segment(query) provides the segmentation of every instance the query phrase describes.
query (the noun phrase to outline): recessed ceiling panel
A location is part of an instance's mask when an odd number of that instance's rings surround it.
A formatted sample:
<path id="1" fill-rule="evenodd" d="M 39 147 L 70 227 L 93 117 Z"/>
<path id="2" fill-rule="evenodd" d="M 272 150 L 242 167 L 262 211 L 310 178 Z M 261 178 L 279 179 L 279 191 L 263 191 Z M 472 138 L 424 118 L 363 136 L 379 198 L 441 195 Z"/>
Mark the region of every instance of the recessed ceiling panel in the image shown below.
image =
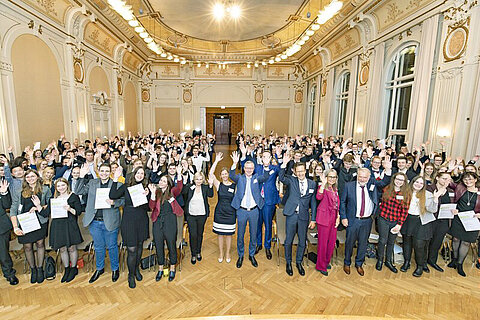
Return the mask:
<path id="1" fill-rule="evenodd" d="M 192 37 L 214 41 L 224 40 L 237 41 L 245 40 L 267 35 L 279 29 L 287 24 L 288 17 L 296 13 L 304 1 L 302 0 L 239 0 L 225 1 L 203 0 L 147 0 L 154 10 L 160 13 L 163 18 L 162 20 L 166 25 L 179 32 Z M 213 14 L 213 8 L 217 1 L 226 5 L 233 4 L 239 5 L 241 9 L 241 17 L 235 21 L 227 15 L 221 20 L 216 20 Z"/>

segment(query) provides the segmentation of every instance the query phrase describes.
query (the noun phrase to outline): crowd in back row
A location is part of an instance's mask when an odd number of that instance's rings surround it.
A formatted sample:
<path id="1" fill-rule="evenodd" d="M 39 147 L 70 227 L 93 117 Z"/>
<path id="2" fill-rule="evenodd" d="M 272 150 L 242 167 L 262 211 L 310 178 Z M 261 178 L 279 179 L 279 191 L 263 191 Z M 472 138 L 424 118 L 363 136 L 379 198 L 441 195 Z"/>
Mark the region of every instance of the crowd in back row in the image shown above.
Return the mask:
<path id="1" fill-rule="evenodd" d="M 393 260 L 393 248 L 398 233 L 402 233 L 404 262 L 400 269 L 403 273 L 409 269 L 413 250 L 416 264 L 413 275 L 419 277 L 431 267 L 438 271 L 444 271 L 437 263 L 437 257 L 447 232 L 452 236 L 453 258 L 449 265 L 464 277 L 463 264 L 471 244 L 476 242 L 479 234 L 480 200 L 476 162 L 477 156 L 467 163 L 461 158 L 451 159 L 443 152 L 430 152 L 428 143 L 410 149 L 406 144 L 396 150 L 380 139 L 354 143 L 351 138 L 341 142 L 338 138 L 299 135 L 292 137 L 274 135 L 264 136 L 237 135 L 237 150 L 232 153 L 232 167 L 220 169 L 218 179 L 215 172 L 224 154 L 215 152 L 215 137 L 165 133 L 160 130 L 151 134 L 101 139 L 69 142 L 62 136 L 42 150 L 28 147 L 16 158 L 10 147 L 7 154 L 0 154 L 0 261 L 4 277 L 14 286 L 18 281 L 9 252 L 10 232 L 11 228 L 24 248 L 26 259 L 31 269 L 31 284 L 44 282 L 45 239 L 49 233 L 49 244 L 55 250 L 59 250 L 65 269 L 61 282 L 71 282 L 77 274 L 77 245 L 83 242 L 77 219 L 83 213 L 83 226 L 88 227 L 93 239 L 96 257 L 96 270 L 90 279 L 91 284 L 104 273 L 105 255 L 108 250 L 114 283 L 119 277 L 117 237 L 120 229 L 123 242 L 127 248 L 128 284 L 133 289 L 143 277 L 139 268 L 144 243 L 149 237 L 149 218 L 153 223 L 152 231 L 159 268 L 156 281 L 167 275 L 170 282 L 175 278 L 177 226 L 177 217 L 184 215 L 188 226 L 192 265 L 202 260 L 201 251 L 205 224 L 210 212 L 208 200 L 217 189 L 218 199 L 214 213 L 213 230 L 219 237 L 219 263 L 231 261 L 230 248 L 233 234 L 237 232 L 237 268 L 242 267 L 244 255 L 244 235 L 248 223 L 250 234 L 248 257 L 254 267 L 258 266 L 255 256 L 264 246 L 267 259 L 271 260 L 272 222 L 276 211 L 286 216 L 285 258 L 287 275 L 292 276 L 292 244 L 297 234 L 296 268 L 301 276 L 305 274 L 302 264 L 308 229 L 317 229 L 318 242 L 316 270 L 327 276 L 338 230 L 346 228 L 345 256 L 343 270 L 349 275 L 353 250 L 356 245 L 355 269 L 362 276 L 368 241 L 373 222 L 379 234 L 376 270 L 382 270 L 383 264 L 394 273 L 398 272 Z M 167 246 L 169 269 L 164 273 L 165 257 L 164 242 Z M 476 266 L 480 268 L 480 253 Z"/>

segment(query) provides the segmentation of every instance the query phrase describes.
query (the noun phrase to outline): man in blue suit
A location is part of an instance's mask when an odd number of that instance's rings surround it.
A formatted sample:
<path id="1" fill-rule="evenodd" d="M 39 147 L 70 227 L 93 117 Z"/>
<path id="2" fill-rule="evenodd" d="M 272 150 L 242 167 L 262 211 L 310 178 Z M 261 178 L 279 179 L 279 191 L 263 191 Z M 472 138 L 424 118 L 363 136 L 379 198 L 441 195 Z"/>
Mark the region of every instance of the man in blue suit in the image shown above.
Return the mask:
<path id="1" fill-rule="evenodd" d="M 259 209 L 259 216 L 257 230 L 257 239 L 256 254 L 262 249 L 262 227 L 265 223 L 265 246 L 266 256 L 268 260 L 272 259 L 271 247 L 272 231 L 272 221 L 276 206 L 280 201 L 279 193 L 276 185 L 276 181 L 279 170 L 279 166 L 271 165 L 272 154 L 267 150 L 262 153 L 262 157 L 259 164 L 254 158 L 252 158 L 255 165 L 254 174 L 263 175 L 267 171 L 269 172 L 269 176 L 268 180 L 260 185 L 262 199 L 263 197 L 265 201 L 263 208 Z M 245 149 L 240 146 L 242 153 L 241 164 L 242 168 L 247 161 Z"/>
<path id="2" fill-rule="evenodd" d="M 358 272 L 362 277 L 364 274 L 363 265 L 372 224 L 372 218 L 379 204 L 379 195 L 380 189 L 386 186 L 390 182 L 391 172 L 391 161 L 384 161 L 385 177 L 381 180 L 374 179 L 369 169 L 365 168 L 358 169 L 356 181 L 352 181 L 345 184 L 345 188 L 340 196 L 340 209 L 339 207 L 341 222 L 346 228 L 345 256 L 344 261 L 344 273 L 350 274 L 351 257 L 353 252 L 354 245 L 358 240 L 357 254 L 355 260 L 355 266 Z"/>
<path id="3" fill-rule="evenodd" d="M 295 234 L 298 234 L 298 242 L 296 256 L 296 266 L 300 275 L 305 276 L 305 271 L 302 264 L 306 244 L 307 232 L 307 228 L 313 229 L 315 227 L 316 207 L 316 183 L 311 180 L 306 178 L 306 165 L 302 162 L 297 162 L 293 169 L 296 176 L 286 175 L 286 168 L 290 159 L 288 152 L 284 156 L 279 175 L 279 180 L 289 187 L 289 194 L 284 207 L 283 213 L 286 217 L 286 237 L 284 245 L 285 249 L 286 271 L 289 276 L 294 275 L 291 264 L 292 258 L 292 245 Z"/>
<path id="4" fill-rule="evenodd" d="M 254 170 L 254 163 L 251 161 L 247 161 L 244 166 L 245 174 L 236 174 L 235 172 L 240 156 L 235 150 L 232 155 L 233 164 L 230 170 L 229 176 L 236 184 L 236 190 L 231 206 L 236 209 L 238 226 L 237 245 L 238 259 L 236 265 L 238 269 L 242 266 L 244 255 L 244 237 L 247 221 L 249 224 L 250 239 L 249 246 L 249 259 L 255 268 L 258 264 L 255 258 L 256 239 L 259 209 L 263 208 L 264 204 L 264 200 L 261 195 L 260 185 L 268 179 L 269 175 L 268 170 L 261 176 L 257 174 L 253 174 Z"/>

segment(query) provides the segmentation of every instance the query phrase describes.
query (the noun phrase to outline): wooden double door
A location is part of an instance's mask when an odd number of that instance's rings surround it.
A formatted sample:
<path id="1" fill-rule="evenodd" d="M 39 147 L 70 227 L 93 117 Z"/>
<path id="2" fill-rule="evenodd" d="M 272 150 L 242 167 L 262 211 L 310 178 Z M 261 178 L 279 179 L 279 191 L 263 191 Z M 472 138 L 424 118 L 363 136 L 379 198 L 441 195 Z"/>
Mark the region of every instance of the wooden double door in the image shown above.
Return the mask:
<path id="1" fill-rule="evenodd" d="M 229 145 L 231 142 L 231 118 L 229 114 L 215 114 L 214 119 L 214 132 L 216 139 L 216 144 L 223 145 Z"/>

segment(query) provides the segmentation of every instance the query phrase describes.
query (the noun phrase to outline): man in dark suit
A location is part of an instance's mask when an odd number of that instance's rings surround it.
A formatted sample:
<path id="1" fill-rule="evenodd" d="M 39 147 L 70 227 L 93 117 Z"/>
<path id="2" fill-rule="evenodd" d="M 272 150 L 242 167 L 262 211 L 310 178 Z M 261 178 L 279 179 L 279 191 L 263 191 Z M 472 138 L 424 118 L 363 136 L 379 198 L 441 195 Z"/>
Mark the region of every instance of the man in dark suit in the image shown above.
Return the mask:
<path id="1" fill-rule="evenodd" d="M 384 164 L 385 170 L 385 178 L 381 180 L 374 179 L 369 169 L 365 168 L 360 168 L 357 173 L 357 177 L 356 181 L 348 182 L 340 196 L 340 216 L 342 224 L 346 227 L 345 256 L 344 263 L 344 272 L 350 275 L 351 256 L 352 256 L 354 244 L 358 241 L 357 256 L 356 254 L 355 265 L 358 273 L 362 276 L 364 275 L 363 265 L 372 224 L 372 217 L 376 211 L 379 203 L 379 188 L 382 188 L 390 183 L 391 171 L 391 162 L 386 160 Z"/>
<path id="2" fill-rule="evenodd" d="M 9 183 L 4 179 L 0 181 L 0 262 L 4 277 L 9 281 L 10 285 L 15 285 L 19 283 L 18 279 L 15 275 L 16 271 L 13 268 L 13 263 L 9 252 L 10 232 L 12 228 L 12 224 L 6 210 L 10 208 L 12 201 L 11 196 L 9 192 Z"/>
<path id="3" fill-rule="evenodd" d="M 236 174 L 235 172 L 240 156 L 235 150 L 232 155 L 233 164 L 230 170 L 229 176 L 236 184 L 236 190 L 231 206 L 236 209 L 238 226 L 237 244 L 238 258 L 236 265 L 238 269 L 242 266 L 244 254 L 244 235 L 247 223 L 249 223 L 250 238 L 249 247 L 249 259 L 254 267 L 259 266 L 255 258 L 256 240 L 259 209 L 263 208 L 265 202 L 261 194 L 260 185 L 269 179 L 269 169 L 266 168 L 263 175 L 253 174 L 255 165 L 252 161 L 247 161 L 244 166 L 245 174 Z"/>
<path id="4" fill-rule="evenodd" d="M 306 165 L 302 162 L 297 162 L 293 168 L 296 176 L 286 175 L 286 168 L 290 160 L 290 156 L 285 153 L 279 174 L 280 181 L 289 187 L 289 194 L 284 207 L 283 213 L 286 217 L 286 237 L 284 245 L 285 249 L 286 271 L 289 276 L 294 275 L 291 264 L 292 258 L 292 245 L 295 235 L 298 234 L 298 242 L 296 256 L 296 266 L 300 275 L 304 276 L 305 272 L 302 263 L 306 244 L 307 232 L 309 226 L 312 230 L 315 226 L 316 206 L 315 190 L 316 192 L 316 183 L 311 180 L 306 178 Z"/>

